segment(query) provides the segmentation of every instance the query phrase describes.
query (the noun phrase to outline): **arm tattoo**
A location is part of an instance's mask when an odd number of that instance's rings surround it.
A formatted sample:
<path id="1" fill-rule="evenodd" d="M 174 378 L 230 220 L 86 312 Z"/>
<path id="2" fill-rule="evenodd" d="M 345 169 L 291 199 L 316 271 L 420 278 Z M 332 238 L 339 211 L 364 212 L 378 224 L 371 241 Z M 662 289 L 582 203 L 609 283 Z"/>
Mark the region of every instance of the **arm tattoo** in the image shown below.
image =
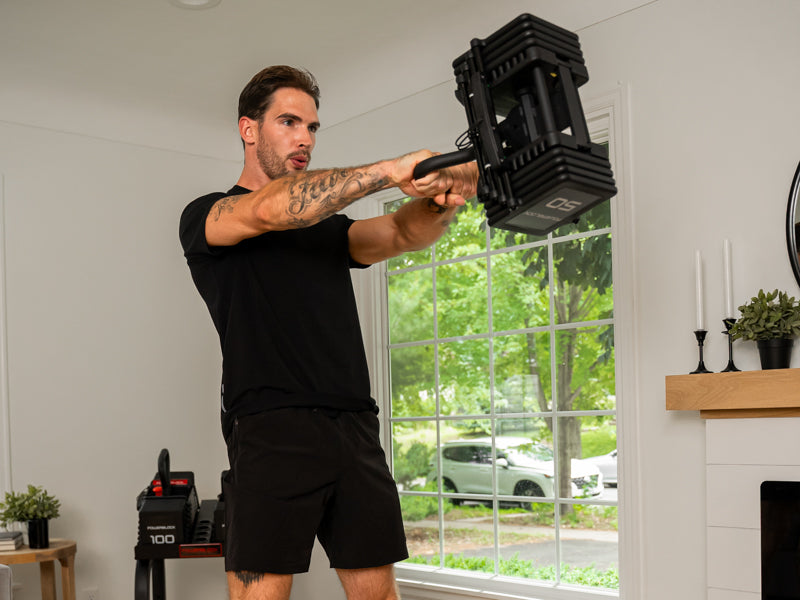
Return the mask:
<path id="1" fill-rule="evenodd" d="M 388 178 L 382 178 L 370 175 L 357 169 L 339 169 L 335 170 L 308 173 L 303 176 L 293 178 L 288 185 L 289 203 L 287 207 L 287 214 L 295 226 L 303 227 L 328 217 L 360 198 L 383 189 L 388 183 Z"/>
<path id="2" fill-rule="evenodd" d="M 260 573 L 245 571 L 238 571 L 234 573 L 236 578 L 246 586 L 256 583 L 262 580 L 265 574 Z"/>
<path id="3" fill-rule="evenodd" d="M 449 210 L 447 207 L 440 205 L 435 202 L 431 198 L 427 198 L 427 202 L 429 210 L 437 215 L 441 215 L 445 213 Z M 450 217 L 444 217 L 440 222 L 441 226 L 445 229 L 447 229 L 451 221 Z"/>
<path id="4" fill-rule="evenodd" d="M 223 213 L 232 213 L 235 205 L 239 200 L 240 196 L 230 196 L 221 199 L 214 204 L 212 208 L 213 216 L 215 221 L 219 221 Z"/>
<path id="5" fill-rule="evenodd" d="M 442 214 L 447 211 L 447 207 L 437 204 L 433 199 L 429 198 L 427 200 L 428 208 L 433 212 L 438 214 Z"/>

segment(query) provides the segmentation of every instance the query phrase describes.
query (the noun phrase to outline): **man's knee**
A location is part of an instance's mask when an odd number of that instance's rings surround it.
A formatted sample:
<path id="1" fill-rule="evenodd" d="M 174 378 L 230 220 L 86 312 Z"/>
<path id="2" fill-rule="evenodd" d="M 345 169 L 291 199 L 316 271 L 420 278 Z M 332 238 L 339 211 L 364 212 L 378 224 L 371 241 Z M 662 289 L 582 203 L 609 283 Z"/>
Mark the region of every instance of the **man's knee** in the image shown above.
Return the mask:
<path id="1" fill-rule="evenodd" d="M 245 571 L 227 572 L 230 600 L 288 600 L 290 596 L 292 583 L 292 575 L 282 575 L 266 573 L 260 573 Z"/>
<path id="2" fill-rule="evenodd" d="M 399 600 L 400 596 L 395 579 L 393 564 L 380 567 L 360 569 L 337 569 L 337 573 L 342 583 L 348 600 Z"/>

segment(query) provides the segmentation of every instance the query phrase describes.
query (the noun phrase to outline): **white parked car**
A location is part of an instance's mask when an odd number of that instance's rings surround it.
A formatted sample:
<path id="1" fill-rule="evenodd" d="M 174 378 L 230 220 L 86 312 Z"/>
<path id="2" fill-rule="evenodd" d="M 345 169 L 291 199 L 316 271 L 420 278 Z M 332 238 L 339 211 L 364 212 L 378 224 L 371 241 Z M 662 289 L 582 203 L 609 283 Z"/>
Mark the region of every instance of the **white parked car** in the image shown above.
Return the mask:
<path id="1" fill-rule="evenodd" d="M 604 455 L 585 458 L 584 462 L 595 464 L 602 473 L 604 484 L 611 487 L 616 487 L 618 482 L 617 473 L 617 451 L 616 449 L 609 453 Z"/>
<path id="2" fill-rule="evenodd" d="M 512 437 L 495 437 L 495 445 L 497 454 L 496 471 L 498 495 L 511 496 L 554 497 L 555 489 L 553 453 L 549 447 L 526 438 Z M 444 492 L 472 494 L 492 494 L 492 441 L 490 437 L 452 441 L 441 445 L 442 484 Z M 596 466 L 574 458 L 571 462 L 572 497 L 598 496 L 603 490 L 602 474 Z M 436 478 L 436 465 L 434 460 L 432 477 Z"/>

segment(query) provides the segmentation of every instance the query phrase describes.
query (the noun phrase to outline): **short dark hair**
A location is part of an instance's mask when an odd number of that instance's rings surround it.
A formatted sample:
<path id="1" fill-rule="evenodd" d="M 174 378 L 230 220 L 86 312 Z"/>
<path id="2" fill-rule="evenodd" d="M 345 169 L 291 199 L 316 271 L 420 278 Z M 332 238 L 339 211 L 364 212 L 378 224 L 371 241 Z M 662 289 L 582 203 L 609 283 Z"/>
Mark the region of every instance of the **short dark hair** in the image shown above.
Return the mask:
<path id="1" fill-rule="evenodd" d="M 276 65 L 265 68 L 254 76 L 240 93 L 238 109 L 239 119 L 244 116 L 260 122 L 265 112 L 270 108 L 273 95 L 279 88 L 296 88 L 310 95 L 314 100 L 317 108 L 319 108 L 320 91 L 316 79 L 309 71 L 284 65 Z"/>

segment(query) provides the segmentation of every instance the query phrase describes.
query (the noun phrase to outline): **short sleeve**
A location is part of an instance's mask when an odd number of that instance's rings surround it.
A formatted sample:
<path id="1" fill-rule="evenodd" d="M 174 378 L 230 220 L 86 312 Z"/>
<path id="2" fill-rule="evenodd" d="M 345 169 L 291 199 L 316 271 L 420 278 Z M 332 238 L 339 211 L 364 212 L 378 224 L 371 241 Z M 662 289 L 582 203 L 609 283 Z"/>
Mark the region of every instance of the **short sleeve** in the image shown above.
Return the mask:
<path id="1" fill-rule="evenodd" d="M 199 198 L 187 205 L 181 216 L 179 228 L 179 237 L 185 256 L 188 260 L 194 257 L 213 256 L 220 254 L 221 248 L 213 248 L 208 245 L 205 234 L 205 226 L 207 217 L 212 207 L 220 199 L 227 195 L 219 191 Z"/>
<path id="2" fill-rule="evenodd" d="M 355 269 L 365 269 L 370 267 L 371 265 L 364 264 L 357 261 L 350 255 L 349 248 L 349 229 L 355 221 L 348 216 L 340 213 L 336 217 L 342 219 L 344 232 L 347 234 L 346 241 L 348 245 L 347 249 L 348 263 L 350 268 Z"/>

